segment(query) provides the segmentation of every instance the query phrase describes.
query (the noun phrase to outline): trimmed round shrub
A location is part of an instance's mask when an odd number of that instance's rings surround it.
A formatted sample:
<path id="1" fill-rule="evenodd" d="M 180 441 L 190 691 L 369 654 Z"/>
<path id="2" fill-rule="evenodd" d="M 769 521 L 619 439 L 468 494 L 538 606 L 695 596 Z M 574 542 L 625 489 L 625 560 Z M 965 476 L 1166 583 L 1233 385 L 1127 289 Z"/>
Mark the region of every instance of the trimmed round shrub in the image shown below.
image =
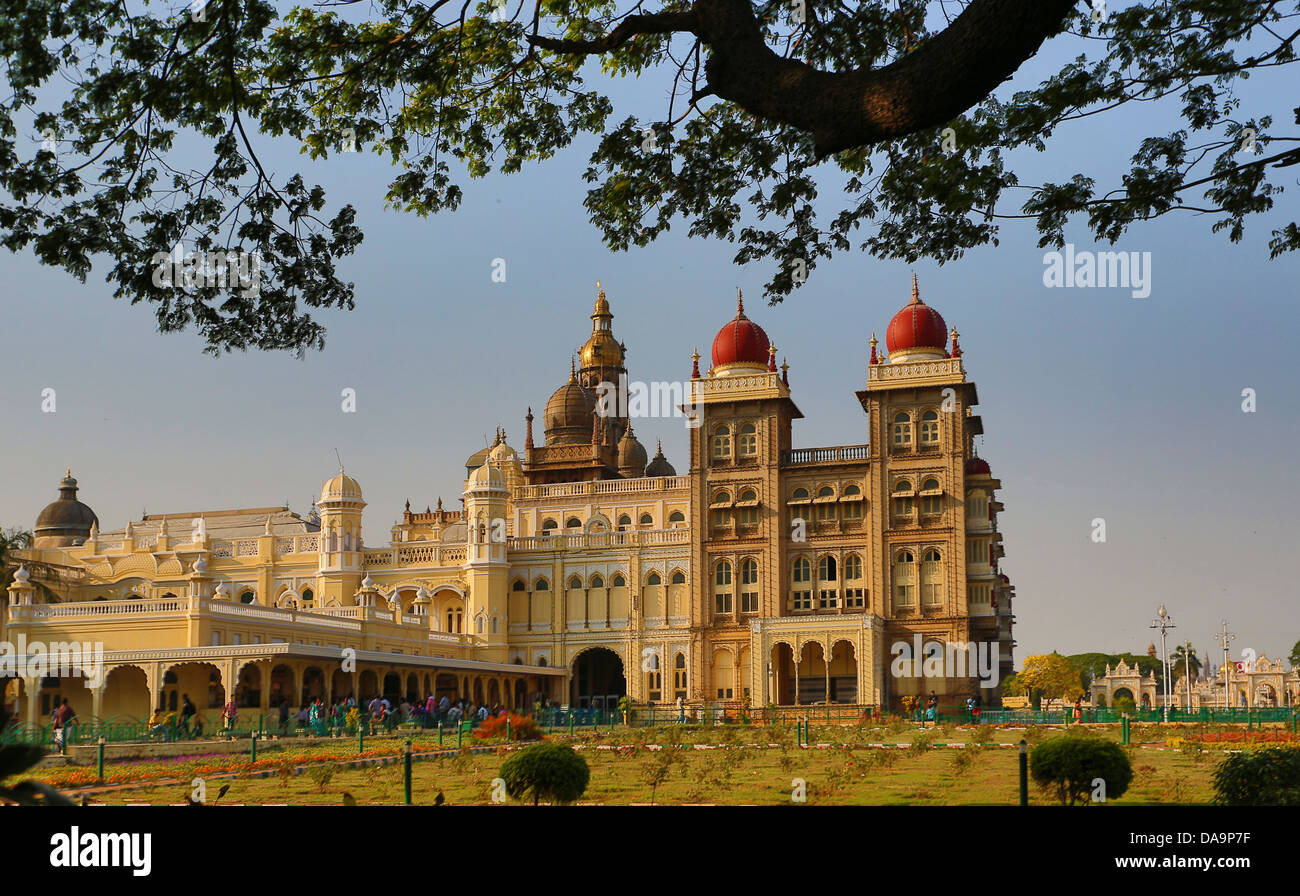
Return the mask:
<path id="1" fill-rule="evenodd" d="M 1220 762 L 1212 776 L 1217 804 L 1231 806 L 1300 806 L 1300 749 L 1280 747 L 1245 751 L 1229 755 Z"/>
<path id="2" fill-rule="evenodd" d="M 1053 738 L 1035 747 L 1030 756 L 1030 773 L 1035 783 L 1055 796 L 1064 805 L 1089 804 L 1099 778 L 1104 784 L 1104 795 L 1107 800 L 1122 796 L 1127 790 L 1133 776 L 1131 764 L 1123 749 L 1115 742 L 1092 736 L 1066 735 Z"/>
<path id="3" fill-rule="evenodd" d="M 590 775 L 588 764 L 569 745 L 541 743 L 526 748 L 516 753 L 502 764 L 499 775 L 505 780 L 507 795 L 520 800 L 531 798 L 535 806 L 541 801 L 562 804 L 574 802 L 584 794 Z"/>

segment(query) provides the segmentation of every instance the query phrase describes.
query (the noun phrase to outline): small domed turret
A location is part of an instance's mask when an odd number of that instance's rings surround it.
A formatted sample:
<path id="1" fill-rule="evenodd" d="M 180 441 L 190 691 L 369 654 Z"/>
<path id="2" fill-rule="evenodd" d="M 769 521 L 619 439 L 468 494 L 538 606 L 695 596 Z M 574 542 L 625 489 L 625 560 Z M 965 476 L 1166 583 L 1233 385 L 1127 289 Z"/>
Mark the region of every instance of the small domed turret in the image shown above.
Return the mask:
<path id="1" fill-rule="evenodd" d="M 645 475 L 647 463 L 647 452 L 643 445 L 636 439 L 630 423 L 618 444 L 618 468 L 621 475 L 627 478 L 639 478 Z"/>
<path id="2" fill-rule="evenodd" d="M 656 455 L 649 463 L 644 474 L 648 477 L 672 477 L 677 475 L 675 469 L 663 454 L 661 441 L 660 440 Z"/>
<path id="3" fill-rule="evenodd" d="M 333 500 L 362 500 L 362 492 L 358 482 L 349 475 L 348 477 L 340 467 L 339 473 L 324 484 L 321 494 L 321 504 Z"/>
<path id="4" fill-rule="evenodd" d="M 891 363 L 907 360 L 944 358 L 948 356 L 947 347 L 948 332 L 943 317 L 920 299 L 917 281 L 914 273 L 911 302 L 898 312 L 891 321 L 886 332 L 886 343 Z"/>
<path id="5" fill-rule="evenodd" d="M 97 522 L 97 517 L 91 508 L 77 499 L 78 486 L 69 469 L 59 486 L 59 498 L 44 508 L 38 516 L 33 531 L 34 538 L 33 547 L 40 548 L 64 547 L 82 544 L 90 535 L 91 529 Z"/>
<path id="6" fill-rule="evenodd" d="M 768 370 L 770 356 L 770 341 L 763 328 L 749 320 L 745 315 L 743 305 L 743 296 L 738 289 L 736 317 L 722 328 L 714 339 L 712 347 L 712 359 L 715 372 L 725 374 L 731 371 Z"/>

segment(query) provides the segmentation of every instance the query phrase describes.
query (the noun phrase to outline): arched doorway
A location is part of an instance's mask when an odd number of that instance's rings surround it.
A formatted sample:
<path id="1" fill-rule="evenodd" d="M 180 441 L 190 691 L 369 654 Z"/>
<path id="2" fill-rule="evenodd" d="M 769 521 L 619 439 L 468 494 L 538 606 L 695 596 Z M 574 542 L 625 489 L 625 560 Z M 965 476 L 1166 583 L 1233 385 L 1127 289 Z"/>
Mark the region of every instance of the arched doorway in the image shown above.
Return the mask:
<path id="1" fill-rule="evenodd" d="M 323 671 L 320 667 L 310 666 L 303 671 L 303 703 L 308 706 L 318 697 L 324 702 L 327 698 L 325 676 Z"/>
<path id="2" fill-rule="evenodd" d="M 782 641 L 773 646 L 771 661 L 771 684 L 774 701 L 780 705 L 793 705 L 795 701 L 793 651 L 790 645 Z"/>
<path id="3" fill-rule="evenodd" d="M 841 704 L 854 704 L 857 700 L 857 666 L 853 644 L 846 640 L 835 641 L 832 646 L 830 668 L 830 702 Z"/>
<path id="4" fill-rule="evenodd" d="M 141 721 L 148 719 L 151 713 L 149 688 L 146 674 L 143 669 L 135 666 L 119 666 L 111 670 L 107 675 L 102 707 L 104 717 L 126 716 Z"/>
<path id="5" fill-rule="evenodd" d="M 284 665 L 278 665 L 272 668 L 271 679 L 271 691 L 270 706 L 279 707 L 283 701 L 291 707 L 299 706 L 298 697 L 294 684 L 294 673 L 291 667 Z"/>
<path id="6" fill-rule="evenodd" d="M 829 670 L 826 661 L 824 649 L 820 642 L 812 641 L 804 644 L 801 650 L 798 668 L 798 686 L 797 703 L 802 705 L 827 703 L 830 698 Z"/>
<path id="7" fill-rule="evenodd" d="M 581 652 L 574 661 L 571 689 L 571 705 L 579 709 L 592 708 L 610 710 L 617 708 L 618 700 L 627 694 L 627 686 L 621 658 L 613 651 L 606 648 L 592 648 Z"/>
<path id="8" fill-rule="evenodd" d="M 259 708 L 261 704 L 262 685 L 261 680 L 261 671 L 255 664 L 249 663 L 239 671 L 235 693 L 235 701 L 237 706 L 243 708 Z"/>
<path id="9" fill-rule="evenodd" d="M 382 693 L 383 697 L 388 698 L 391 702 L 401 700 L 402 681 L 401 676 L 397 673 L 391 672 L 385 675 Z"/>

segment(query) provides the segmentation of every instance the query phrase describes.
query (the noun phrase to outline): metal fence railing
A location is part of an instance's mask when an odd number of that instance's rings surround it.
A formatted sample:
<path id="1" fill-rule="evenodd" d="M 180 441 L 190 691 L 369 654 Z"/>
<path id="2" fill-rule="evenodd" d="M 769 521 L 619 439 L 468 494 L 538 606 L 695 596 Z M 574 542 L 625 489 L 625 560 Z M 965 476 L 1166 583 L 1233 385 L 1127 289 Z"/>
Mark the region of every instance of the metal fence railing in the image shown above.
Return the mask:
<path id="1" fill-rule="evenodd" d="M 962 707 L 940 707 L 933 713 L 921 708 L 909 714 L 881 713 L 878 706 L 841 704 L 750 708 L 707 703 L 678 709 L 674 706 L 634 706 L 626 712 L 593 708 L 537 708 L 516 713 L 534 718 L 546 734 L 619 726 L 648 727 L 679 724 L 702 725 L 846 725 L 900 718 L 917 723 L 952 724 L 1067 725 L 1075 723 L 1073 708 L 1009 710 L 984 708 L 977 716 Z M 394 715 L 379 723 L 363 712 L 355 725 L 348 725 L 345 718 L 324 718 L 315 723 L 301 722 L 293 715 L 284 723 L 277 713 L 239 716 L 233 725 L 226 726 L 220 718 L 197 716 L 189 726 L 181 725 L 173 713 L 163 725 L 121 715 L 100 721 L 76 721 L 65 730 L 65 746 L 96 743 L 102 738 L 106 744 L 164 742 L 259 737 L 339 737 L 383 733 L 456 732 L 458 724 L 446 714 L 420 713 L 401 719 Z M 1248 730 L 1264 724 L 1283 724 L 1296 731 L 1300 720 L 1296 707 L 1169 710 L 1169 723 L 1242 725 Z M 54 748 L 56 741 L 51 726 L 13 723 L 0 734 L 0 744 L 28 743 Z M 1080 721 L 1086 724 L 1120 723 L 1125 714 L 1111 708 L 1082 709 Z M 1128 712 L 1127 717 L 1133 723 L 1157 723 L 1166 720 L 1162 709 L 1145 709 Z M 481 723 L 476 719 L 460 720 L 461 733 L 468 734 Z"/>

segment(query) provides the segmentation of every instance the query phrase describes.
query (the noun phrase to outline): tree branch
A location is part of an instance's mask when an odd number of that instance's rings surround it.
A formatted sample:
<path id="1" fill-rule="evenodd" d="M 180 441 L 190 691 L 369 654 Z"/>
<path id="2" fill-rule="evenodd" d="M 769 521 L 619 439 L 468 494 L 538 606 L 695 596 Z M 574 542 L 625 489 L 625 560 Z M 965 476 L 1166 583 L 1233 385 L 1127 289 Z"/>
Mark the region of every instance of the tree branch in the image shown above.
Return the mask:
<path id="1" fill-rule="evenodd" d="M 633 37 L 651 34 L 667 34 L 681 32 L 694 32 L 698 20 L 694 9 L 687 11 L 632 15 L 628 17 L 612 31 L 603 37 L 592 41 L 569 40 L 529 34 L 527 38 L 533 45 L 556 52 L 586 55 L 608 52 L 621 46 Z"/>

